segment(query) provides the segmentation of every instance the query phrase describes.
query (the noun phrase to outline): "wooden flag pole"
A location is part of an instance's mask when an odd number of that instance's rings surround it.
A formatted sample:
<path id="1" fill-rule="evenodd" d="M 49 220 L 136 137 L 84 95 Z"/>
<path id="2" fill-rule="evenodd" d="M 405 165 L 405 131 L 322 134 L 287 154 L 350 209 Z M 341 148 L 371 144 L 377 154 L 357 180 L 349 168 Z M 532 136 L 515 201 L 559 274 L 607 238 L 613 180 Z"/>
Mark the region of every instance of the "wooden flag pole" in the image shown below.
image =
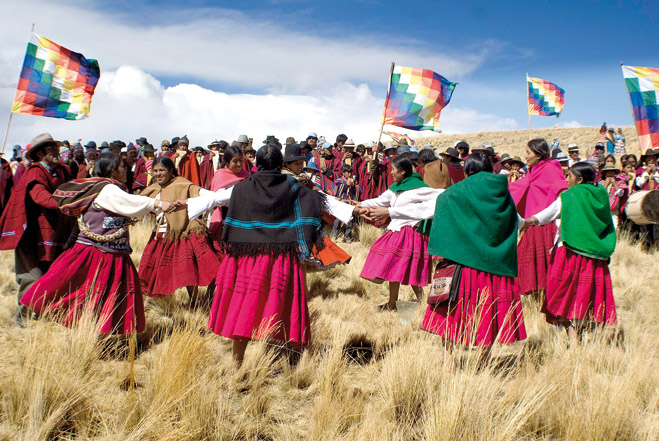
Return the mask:
<path id="1" fill-rule="evenodd" d="M 379 145 L 381 140 L 382 135 L 385 122 L 385 117 L 387 108 L 386 103 L 386 98 L 385 100 L 385 104 L 383 112 L 382 121 L 380 130 L 378 138 L 377 145 Z M 392 62 L 391 65 L 389 78 L 388 82 L 387 93 L 387 99 L 389 94 L 391 85 L 391 80 L 393 73 L 395 65 L 395 62 Z"/>
<path id="2" fill-rule="evenodd" d="M 526 75 L 527 85 L 526 84 L 527 94 L 527 102 L 528 120 L 529 140 L 531 140 L 532 139 L 531 134 L 531 113 L 529 108 L 528 110 L 528 86 L 529 76 L 527 71 Z"/>

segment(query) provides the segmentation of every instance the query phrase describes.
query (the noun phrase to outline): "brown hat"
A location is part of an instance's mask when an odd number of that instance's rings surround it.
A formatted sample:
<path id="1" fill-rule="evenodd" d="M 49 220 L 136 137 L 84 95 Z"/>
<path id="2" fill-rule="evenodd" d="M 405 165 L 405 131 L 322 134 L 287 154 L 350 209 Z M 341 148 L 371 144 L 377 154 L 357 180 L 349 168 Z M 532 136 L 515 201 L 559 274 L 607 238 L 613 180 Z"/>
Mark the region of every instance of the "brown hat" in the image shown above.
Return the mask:
<path id="1" fill-rule="evenodd" d="M 289 145 L 296 144 L 294 137 L 287 137 L 285 143 L 285 145 Z"/>
<path id="2" fill-rule="evenodd" d="M 614 172 L 618 173 L 620 172 L 620 168 L 619 168 L 614 165 L 606 165 L 602 170 L 601 168 L 601 172 L 612 171 L 616 171 Z"/>
<path id="3" fill-rule="evenodd" d="M 522 168 L 525 164 L 524 162 L 519 156 L 515 156 L 509 161 L 512 163 L 518 163 Z"/>
<path id="4" fill-rule="evenodd" d="M 639 160 L 641 162 L 645 162 L 648 156 L 659 156 L 659 148 L 654 149 L 652 148 L 648 148 L 641 156 Z"/>
<path id="5" fill-rule="evenodd" d="M 52 136 L 48 133 L 45 133 L 38 135 L 32 140 L 30 149 L 24 154 L 29 160 L 33 161 L 37 161 L 37 158 L 33 157 L 35 153 L 43 149 L 49 145 L 56 147 L 63 145 L 61 142 L 54 140 Z"/>

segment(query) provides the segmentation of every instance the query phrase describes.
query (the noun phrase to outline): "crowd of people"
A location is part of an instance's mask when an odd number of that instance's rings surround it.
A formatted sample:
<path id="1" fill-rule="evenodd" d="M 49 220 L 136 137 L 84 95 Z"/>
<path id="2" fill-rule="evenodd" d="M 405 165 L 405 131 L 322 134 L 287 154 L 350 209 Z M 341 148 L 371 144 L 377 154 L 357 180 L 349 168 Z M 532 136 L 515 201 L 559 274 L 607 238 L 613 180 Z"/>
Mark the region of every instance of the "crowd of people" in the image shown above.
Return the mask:
<path id="1" fill-rule="evenodd" d="M 357 225 L 365 221 L 385 231 L 371 246 L 360 277 L 375 283 L 388 282 L 389 298 L 380 311 L 395 310 L 401 284 L 411 286 L 419 301 L 424 298 L 423 288 L 431 285 L 427 310 L 421 328 L 454 343 L 490 347 L 496 342 L 509 343 L 527 338 L 520 296 L 544 293 L 542 310 L 549 323 L 565 327 L 574 340 L 592 323 L 616 324 L 616 313 L 608 262 L 616 244 L 616 228 L 628 227 L 642 232 L 647 245 L 656 247 L 657 225 L 630 226 L 624 210 L 632 192 L 659 189 L 658 150 L 648 149 L 639 159 L 625 152 L 621 130 L 610 155 L 604 141 L 596 144 L 591 154 L 581 159 L 579 146 L 571 144 L 564 153 L 556 139 L 550 146 L 543 138 L 528 141 L 524 158 L 498 153 L 489 142 L 472 149 L 464 140 L 439 152 L 429 143 L 420 149 L 404 140 L 387 145 L 379 143 L 358 144 L 341 133 L 332 143 L 312 132 L 301 142 L 268 136 L 256 150 L 246 134 L 230 144 L 222 140 L 192 148 L 186 136 L 162 142 L 158 151 L 143 137 L 127 145 L 121 141 L 71 144 L 41 133 L 24 149 L 16 145 L 11 161 L 1 160 L 0 187 L 0 249 L 14 249 L 18 300 L 17 322 L 22 326 L 29 317 L 49 314 L 68 327 L 90 314 L 98 321 L 98 331 L 103 334 L 141 332 L 145 327 L 144 298 L 170 296 L 179 288 L 186 288 L 193 306 L 204 300 L 210 303 L 208 327 L 213 332 L 233 340 L 233 357 L 241 363 L 249 340 L 266 336 L 297 346 L 310 343 L 310 320 L 307 304 L 306 273 L 349 263 L 350 257 L 336 242 L 341 234 L 346 242 L 359 240 Z M 156 224 L 136 270 L 130 258 L 129 225 L 149 215 Z M 206 287 L 206 299 L 200 298 L 199 287 Z"/>

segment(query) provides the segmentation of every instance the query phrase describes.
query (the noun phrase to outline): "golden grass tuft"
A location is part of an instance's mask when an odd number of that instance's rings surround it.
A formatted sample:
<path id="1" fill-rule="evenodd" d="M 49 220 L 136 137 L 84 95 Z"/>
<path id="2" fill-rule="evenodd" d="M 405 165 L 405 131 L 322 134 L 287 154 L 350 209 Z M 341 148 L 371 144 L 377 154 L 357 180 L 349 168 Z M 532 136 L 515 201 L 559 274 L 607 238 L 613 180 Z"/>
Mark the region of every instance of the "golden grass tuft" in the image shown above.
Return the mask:
<path id="1" fill-rule="evenodd" d="M 397 313 L 379 313 L 376 306 L 387 299 L 387 288 L 359 278 L 370 245 L 381 233 L 375 226 L 360 226 L 361 243 L 338 243 L 354 257 L 348 266 L 308 275 L 310 313 L 312 320 L 312 344 L 306 350 L 290 352 L 274 342 L 255 342 L 249 345 L 244 365 L 237 370 L 232 362 L 230 341 L 206 331 L 207 309 L 191 309 L 185 289 L 168 299 L 150 300 L 147 305 L 147 332 L 138 336 L 135 348 L 129 338 L 98 338 L 92 323 L 83 322 L 78 329 L 67 329 L 47 319 L 30 321 L 26 329 L 18 328 L 13 319 L 16 307 L 12 252 L 0 252 L 0 430 L 0 441 L 9 440 L 373 440 L 659 440 L 659 293 L 657 289 L 659 262 L 657 254 L 644 252 L 623 235 L 610 263 L 620 326 L 595 330 L 581 346 L 570 348 L 564 331 L 545 324 L 537 298 L 522 299 L 528 340 L 511 345 L 493 347 L 491 360 L 483 365 L 480 351 L 457 348 L 448 354 L 441 339 L 418 329 L 425 305 L 402 318 Z M 133 259 L 138 262 L 153 225 L 144 221 L 132 227 Z M 403 301 L 415 299 L 411 289 L 403 287 L 400 296 Z M 491 134 L 479 134 L 472 137 L 490 140 L 502 152 Z M 519 134 L 504 134 L 512 139 Z"/>

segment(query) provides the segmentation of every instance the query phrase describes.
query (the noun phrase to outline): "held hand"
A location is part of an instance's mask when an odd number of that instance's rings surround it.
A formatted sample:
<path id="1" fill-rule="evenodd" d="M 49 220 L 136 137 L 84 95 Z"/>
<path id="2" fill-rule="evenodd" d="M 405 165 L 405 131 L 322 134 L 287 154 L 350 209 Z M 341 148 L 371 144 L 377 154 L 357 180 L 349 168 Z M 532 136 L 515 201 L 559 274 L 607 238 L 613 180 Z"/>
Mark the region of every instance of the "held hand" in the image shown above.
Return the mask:
<path id="1" fill-rule="evenodd" d="M 173 204 L 175 208 L 174 211 L 187 207 L 187 199 L 180 199 L 176 201 Z"/>
<path id="2" fill-rule="evenodd" d="M 530 217 L 532 218 L 525 219 L 522 227 L 519 231 L 523 232 L 528 228 L 533 225 L 537 225 L 537 219 L 534 217 Z"/>
<path id="3" fill-rule="evenodd" d="M 168 213 L 172 211 L 174 207 L 174 203 L 168 201 L 160 200 L 160 207 L 159 207 L 164 213 Z"/>
<path id="4" fill-rule="evenodd" d="M 349 204 L 357 207 L 361 207 L 361 202 L 354 200 L 346 200 L 345 202 Z"/>
<path id="5" fill-rule="evenodd" d="M 389 216 L 389 209 L 386 207 L 371 207 L 367 216 L 371 219 L 376 221 L 383 220 L 387 219 Z"/>

